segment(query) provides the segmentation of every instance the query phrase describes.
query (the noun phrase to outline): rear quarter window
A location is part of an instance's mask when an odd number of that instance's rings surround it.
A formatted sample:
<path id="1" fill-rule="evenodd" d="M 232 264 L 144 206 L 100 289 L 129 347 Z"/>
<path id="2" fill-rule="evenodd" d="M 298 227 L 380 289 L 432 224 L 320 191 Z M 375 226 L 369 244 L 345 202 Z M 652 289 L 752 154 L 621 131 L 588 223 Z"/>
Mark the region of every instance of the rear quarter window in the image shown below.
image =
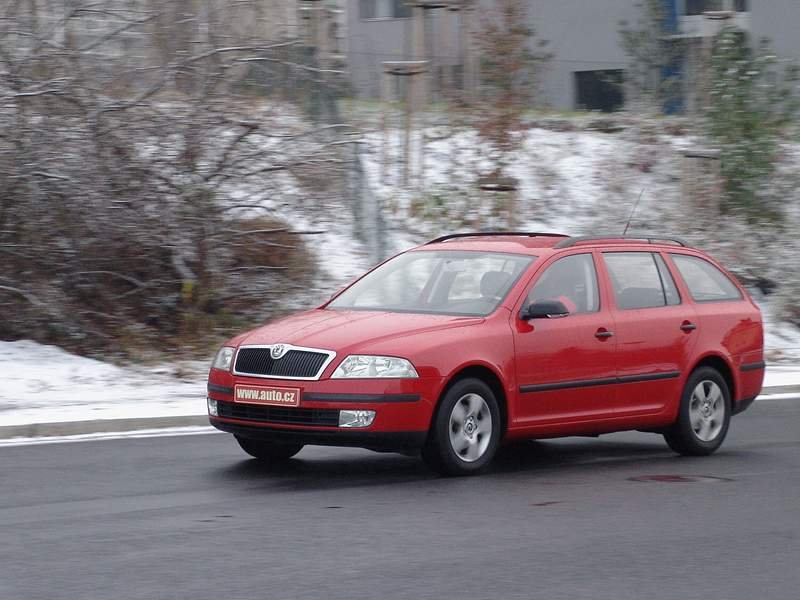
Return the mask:
<path id="1" fill-rule="evenodd" d="M 686 284 L 693 299 L 698 302 L 710 302 L 715 301 L 738 300 L 742 298 L 741 292 L 725 273 L 709 262 L 701 258 L 680 254 L 670 254 L 672 259 Z"/>

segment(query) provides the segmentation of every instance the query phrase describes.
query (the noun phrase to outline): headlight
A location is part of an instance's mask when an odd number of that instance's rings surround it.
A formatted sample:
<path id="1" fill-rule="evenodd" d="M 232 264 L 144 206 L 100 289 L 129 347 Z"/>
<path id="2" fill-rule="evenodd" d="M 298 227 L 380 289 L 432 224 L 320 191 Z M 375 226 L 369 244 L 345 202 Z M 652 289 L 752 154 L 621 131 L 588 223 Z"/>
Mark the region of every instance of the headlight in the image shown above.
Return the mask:
<path id="1" fill-rule="evenodd" d="M 235 348 L 227 347 L 222 347 L 216 355 L 211 367 L 214 368 L 226 371 L 230 371 L 231 365 L 235 351 Z"/>
<path id="2" fill-rule="evenodd" d="M 333 374 L 331 378 L 417 378 L 418 375 L 414 367 L 408 360 L 401 358 L 381 356 L 350 355 L 340 364 Z"/>

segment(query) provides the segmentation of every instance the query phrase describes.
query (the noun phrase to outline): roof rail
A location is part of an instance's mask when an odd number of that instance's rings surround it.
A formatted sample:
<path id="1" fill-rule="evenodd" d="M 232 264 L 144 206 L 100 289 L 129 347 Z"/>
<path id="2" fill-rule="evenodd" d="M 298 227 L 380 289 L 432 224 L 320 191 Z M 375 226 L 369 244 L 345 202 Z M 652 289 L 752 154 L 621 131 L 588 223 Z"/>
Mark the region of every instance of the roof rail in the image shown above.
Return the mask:
<path id="1" fill-rule="evenodd" d="M 545 232 L 526 232 L 484 231 L 482 232 L 456 233 L 443 236 L 432 240 L 426 243 L 426 245 L 431 244 L 438 243 L 453 239 L 472 237 L 492 236 L 527 237 L 550 237 L 569 238 L 564 234 Z"/>
<path id="2" fill-rule="evenodd" d="M 676 245 L 684 247 L 688 246 L 687 242 L 680 238 L 672 236 L 648 236 L 626 235 L 610 234 L 608 235 L 596 235 L 569 237 L 557 243 L 554 247 L 558 249 L 566 248 L 574 246 L 581 242 L 600 241 L 605 240 L 609 241 L 622 240 L 630 240 L 644 242 L 651 244 L 656 244 L 660 242 L 670 242 Z"/>

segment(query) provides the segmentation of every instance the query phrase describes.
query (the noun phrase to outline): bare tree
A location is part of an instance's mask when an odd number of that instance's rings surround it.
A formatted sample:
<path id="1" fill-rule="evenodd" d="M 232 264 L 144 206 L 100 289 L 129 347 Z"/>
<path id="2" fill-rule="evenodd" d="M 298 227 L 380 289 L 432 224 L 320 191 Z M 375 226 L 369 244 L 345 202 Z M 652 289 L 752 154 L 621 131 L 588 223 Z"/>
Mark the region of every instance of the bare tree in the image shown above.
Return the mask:
<path id="1" fill-rule="evenodd" d="M 300 39 L 267 40 L 256 32 L 242 33 L 220 13 L 223 3 L 186 1 L 154 3 L 150 0 L 12 0 L 5 3 L 0 24 L 0 252 L 0 304 L 6 317 L 0 325 L 0 337 L 32 337 L 88 350 L 116 348 L 135 341 L 150 345 L 237 319 L 259 316 L 278 305 L 286 290 L 305 281 L 314 268 L 297 236 L 269 206 L 246 198 L 251 194 L 261 198 L 282 189 L 276 179 L 281 174 L 297 177 L 310 172 L 336 185 L 351 154 L 340 150 L 355 140 L 350 127 L 339 123 L 313 129 L 302 117 L 265 99 L 263 82 L 288 72 L 296 83 L 319 81 L 319 66 L 302 59 Z M 326 79 L 335 82 L 337 73 L 329 72 Z"/>
<path id="2" fill-rule="evenodd" d="M 511 154 L 516 150 L 524 134 L 522 123 L 524 112 L 530 108 L 535 99 L 537 80 L 551 55 L 545 51 L 546 41 L 536 39 L 535 31 L 528 24 L 528 4 L 520 0 L 498 0 L 496 7 L 483 15 L 480 31 L 475 35 L 481 58 L 481 98 L 475 112 L 476 125 L 480 136 L 487 144 L 496 166 L 494 176 L 500 176 L 506 167 Z"/>

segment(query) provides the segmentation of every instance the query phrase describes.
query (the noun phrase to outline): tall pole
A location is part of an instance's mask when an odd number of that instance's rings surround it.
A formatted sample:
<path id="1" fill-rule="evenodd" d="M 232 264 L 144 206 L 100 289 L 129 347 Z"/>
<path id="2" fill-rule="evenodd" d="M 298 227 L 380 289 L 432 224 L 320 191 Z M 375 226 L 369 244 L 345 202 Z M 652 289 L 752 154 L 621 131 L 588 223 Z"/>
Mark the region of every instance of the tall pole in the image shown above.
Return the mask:
<path id="1" fill-rule="evenodd" d="M 414 79 L 411 75 L 407 80 L 405 106 L 405 127 L 404 150 L 404 164 L 403 183 L 405 187 L 408 187 L 410 178 L 410 167 L 412 159 L 411 146 L 412 124 L 414 104 Z"/>
<path id="2" fill-rule="evenodd" d="M 412 50 L 413 54 L 412 59 L 415 61 L 422 61 L 427 59 L 426 53 L 425 34 L 425 17 L 426 11 L 424 6 L 416 3 L 413 7 L 413 39 Z M 419 96 L 420 103 L 424 105 L 427 101 L 427 90 L 421 85 Z"/>
<path id="3" fill-rule="evenodd" d="M 458 5 L 451 5 L 447 11 L 445 16 L 442 20 L 441 29 L 441 37 L 443 41 L 442 56 L 443 54 L 443 71 L 442 90 L 447 97 L 451 94 L 454 86 L 454 73 L 456 54 L 456 38 L 458 34 L 455 31 L 455 20 L 458 13 Z"/>
<path id="4" fill-rule="evenodd" d="M 384 70 L 381 74 L 381 88 L 382 110 L 381 126 L 382 132 L 381 166 L 382 180 L 386 184 L 388 183 L 389 161 L 389 146 L 390 142 L 389 138 L 388 113 L 392 107 L 391 78 L 389 74 Z"/>
<path id="5" fill-rule="evenodd" d="M 460 42 L 462 57 L 462 70 L 464 97 L 465 101 L 470 102 L 474 102 L 478 96 L 478 65 L 476 52 L 473 46 L 474 8 L 470 0 L 462 0 L 460 35 Z"/>

